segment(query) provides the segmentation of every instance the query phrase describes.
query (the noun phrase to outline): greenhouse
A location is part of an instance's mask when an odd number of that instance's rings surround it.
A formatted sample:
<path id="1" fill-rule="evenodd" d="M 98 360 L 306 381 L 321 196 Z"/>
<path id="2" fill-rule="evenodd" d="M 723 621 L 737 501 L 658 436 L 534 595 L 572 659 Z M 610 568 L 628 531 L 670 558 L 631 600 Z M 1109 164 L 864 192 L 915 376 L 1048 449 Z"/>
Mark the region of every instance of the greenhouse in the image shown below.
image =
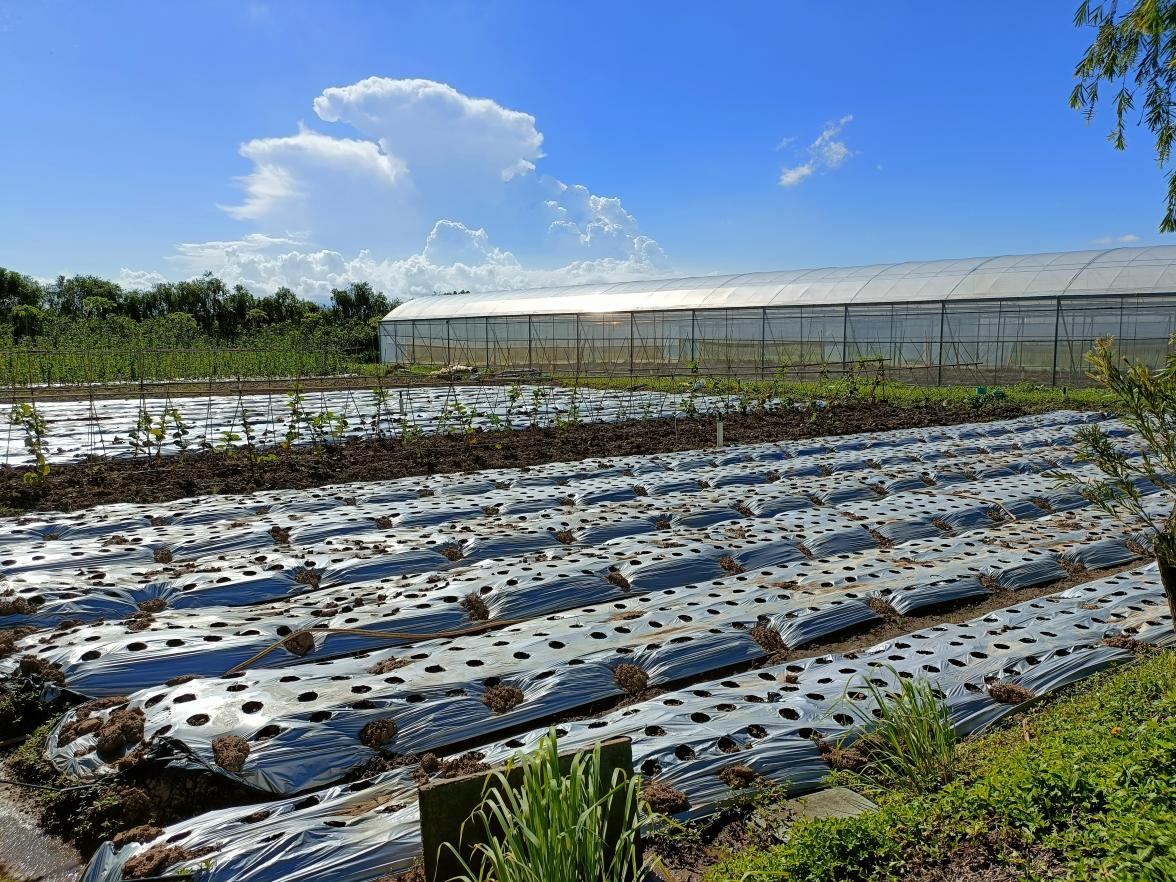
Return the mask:
<path id="1" fill-rule="evenodd" d="M 917 383 L 1007 384 L 1022 381 L 1055 385 L 1079 385 L 1085 382 L 1083 357 L 1097 337 L 1114 335 L 1122 354 L 1158 365 L 1167 353 L 1169 337 L 1176 328 L 1176 245 L 929 261 L 419 297 L 399 305 L 381 322 L 381 357 L 385 362 L 421 365 L 470 365 L 493 371 L 521 370 L 580 375 L 720 374 L 753 377 L 836 375 L 852 369 L 885 369 L 886 376 Z"/>

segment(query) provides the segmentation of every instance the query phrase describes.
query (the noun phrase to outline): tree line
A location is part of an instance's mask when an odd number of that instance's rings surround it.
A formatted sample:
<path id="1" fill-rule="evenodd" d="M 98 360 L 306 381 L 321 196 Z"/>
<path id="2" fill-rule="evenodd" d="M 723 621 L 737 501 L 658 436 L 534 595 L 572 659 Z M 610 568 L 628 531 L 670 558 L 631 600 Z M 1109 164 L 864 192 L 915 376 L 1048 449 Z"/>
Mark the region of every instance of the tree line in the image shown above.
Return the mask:
<path id="1" fill-rule="evenodd" d="M 375 349 L 379 320 L 399 303 L 363 281 L 331 290 L 329 303 L 321 304 L 300 298 L 288 286 L 258 297 L 242 284 L 231 286 L 210 273 L 186 281 L 162 282 L 145 289 L 130 289 L 93 275 L 61 276 L 48 284 L 0 266 L 0 345 L 87 346 L 268 346 L 311 345 Z"/>

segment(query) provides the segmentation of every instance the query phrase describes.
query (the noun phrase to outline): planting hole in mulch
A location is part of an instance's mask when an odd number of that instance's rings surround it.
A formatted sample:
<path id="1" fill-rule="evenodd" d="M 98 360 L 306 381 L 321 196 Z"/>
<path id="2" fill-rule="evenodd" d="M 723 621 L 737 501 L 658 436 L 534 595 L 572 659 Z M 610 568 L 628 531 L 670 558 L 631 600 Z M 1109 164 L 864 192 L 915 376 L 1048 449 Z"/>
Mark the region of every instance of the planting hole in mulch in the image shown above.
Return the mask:
<path id="1" fill-rule="evenodd" d="M 496 685 L 485 690 L 482 699 L 483 704 L 496 714 L 505 714 L 523 702 L 524 696 L 523 692 L 515 686 Z"/>
<path id="2" fill-rule="evenodd" d="M 173 562 L 173 554 L 171 550 L 165 547 L 157 548 L 153 553 L 153 560 L 157 563 L 167 564 Z"/>
<path id="3" fill-rule="evenodd" d="M 290 540 L 291 528 L 287 527 L 284 528 L 276 525 L 271 527 L 270 531 L 270 535 L 274 542 L 278 544 L 288 544 Z"/>
<path id="4" fill-rule="evenodd" d="M 486 621 L 490 619 L 490 612 L 487 606 L 480 596 L 476 593 L 469 593 L 460 602 L 460 606 L 464 609 L 469 617 L 476 621 Z"/>
<path id="5" fill-rule="evenodd" d="M 641 789 L 641 795 L 653 811 L 662 814 L 674 814 L 688 810 L 690 806 L 689 798 L 685 793 L 676 789 L 664 782 L 646 779 L 643 783 Z"/>
<path id="6" fill-rule="evenodd" d="M 395 737 L 397 730 L 395 723 L 389 719 L 371 721 L 362 728 L 359 734 L 359 739 L 362 744 L 374 750 L 380 750 Z"/>
<path id="7" fill-rule="evenodd" d="M 249 743 L 242 737 L 235 735 L 228 735 L 213 739 L 212 744 L 214 759 L 217 765 L 231 773 L 240 773 L 244 766 L 245 761 L 251 750 Z"/>
<path id="8" fill-rule="evenodd" d="M 995 700 L 1002 703 L 1013 705 L 1019 704 L 1033 699 L 1036 695 L 1031 690 L 1020 685 L 1006 682 L 996 682 L 988 685 L 988 693 Z"/>
<path id="9" fill-rule="evenodd" d="M 649 678 L 648 674 L 638 666 L 630 663 L 620 663 L 613 669 L 614 679 L 619 686 L 629 694 L 636 695 L 648 688 Z"/>

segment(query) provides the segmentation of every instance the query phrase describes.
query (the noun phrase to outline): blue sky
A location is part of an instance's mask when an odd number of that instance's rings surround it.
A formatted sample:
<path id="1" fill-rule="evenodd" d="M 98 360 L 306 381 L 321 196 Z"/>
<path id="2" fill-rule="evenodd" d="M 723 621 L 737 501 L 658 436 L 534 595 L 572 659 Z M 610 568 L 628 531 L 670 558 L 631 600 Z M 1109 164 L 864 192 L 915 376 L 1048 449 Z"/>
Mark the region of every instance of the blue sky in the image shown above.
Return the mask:
<path id="1" fill-rule="evenodd" d="M 39 276 L 93 272 L 136 284 L 211 270 L 259 289 L 286 283 L 314 297 L 347 280 L 368 279 L 391 293 L 1085 248 L 1103 243 L 1157 243 L 1165 184 L 1144 130 L 1134 131 L 1126 154 L 1110 149 L 1105 118 L 1088 125 L 1066 105 L 1073 67 L 1088 36 L 1071 27 L 1074 0 L 1040 2 L 840 4 L 802 3 L 277 2 L 0 2 L 0 82 L 4 82 L 4 130 L 0 148 L 0 265 Z"/>

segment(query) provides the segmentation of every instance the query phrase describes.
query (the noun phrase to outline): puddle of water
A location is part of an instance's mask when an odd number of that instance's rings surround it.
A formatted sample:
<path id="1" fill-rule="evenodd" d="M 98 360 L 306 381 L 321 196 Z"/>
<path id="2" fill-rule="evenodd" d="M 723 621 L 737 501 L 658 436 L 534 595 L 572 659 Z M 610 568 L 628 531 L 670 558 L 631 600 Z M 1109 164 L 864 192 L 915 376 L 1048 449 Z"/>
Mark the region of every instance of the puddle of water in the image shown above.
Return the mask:
<path id="1" fill-rule="evenodd" d="M 38 829 L 34 815 L 22 805 L 17 787 L 0 784 L 0 882 L 6 882 L 10 879 L 16 882 L 75 882 L 80 878 L 83 868 L 81 857 L 72 847 Z M 10 777 L 6 767 L 0 762 L 0 777 Z"/>

